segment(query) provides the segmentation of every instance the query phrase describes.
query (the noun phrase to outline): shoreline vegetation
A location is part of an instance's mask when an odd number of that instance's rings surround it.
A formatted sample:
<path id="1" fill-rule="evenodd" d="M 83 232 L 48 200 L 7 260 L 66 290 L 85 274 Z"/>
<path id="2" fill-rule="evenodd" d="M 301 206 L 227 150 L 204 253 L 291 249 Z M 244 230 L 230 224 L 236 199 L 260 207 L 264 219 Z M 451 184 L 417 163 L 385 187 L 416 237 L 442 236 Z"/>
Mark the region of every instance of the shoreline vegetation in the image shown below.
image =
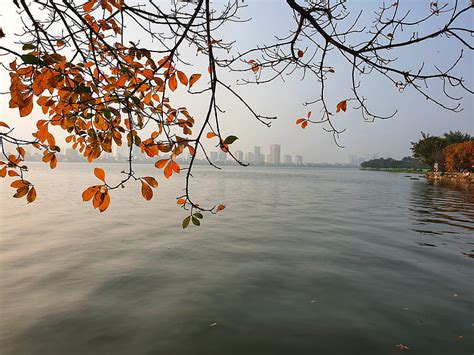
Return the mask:
<path id="1" fill-rule="evenodd" d="M 459 131 L 451 131 L 441 136 L 431 136 L 422 132 L 422 138 L 417 142 L 412 142 L 413 157 L 405 157 L 401 160 L 397 160 L 390 158 L 386 159 L 382 158 L 370 160 L 361 164 L 361 170 L 424 174 L 426 179 L 431 183 L 462 186 L 474 186 L 474 137 Z"/>

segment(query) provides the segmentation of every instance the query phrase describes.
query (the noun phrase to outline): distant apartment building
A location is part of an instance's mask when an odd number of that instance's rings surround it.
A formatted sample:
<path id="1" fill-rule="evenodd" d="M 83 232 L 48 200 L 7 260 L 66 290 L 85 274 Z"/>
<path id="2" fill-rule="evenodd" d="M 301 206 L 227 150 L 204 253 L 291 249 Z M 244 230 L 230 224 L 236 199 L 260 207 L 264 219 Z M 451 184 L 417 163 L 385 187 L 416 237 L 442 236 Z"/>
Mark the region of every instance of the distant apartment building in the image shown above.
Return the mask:
<path id="1" fill-rule="evenodd" d="M 227 154 L 225 152 L 221 151 L 219 152 L 218 153 L 218 158 L 217 160 L 221 162 L 223 162 L 227 161 Z"/>
<path id="2" fill-rule="evenodd" d="M 243 161 L 244 157 L 244 153 L 243 152 L 239 150 L 240 151 L 236 151 L 235 154 L 234 154 L 237 159 L 237 160 L 242 161 Z"/>
<path id="3" fill-rule="evenodd" d="M 283 159 L 283 163 L 286 164 L 291 165 L 292 163 L 292 156 L 290 155 L 284 155 Z"/>
<path id="4" fill-rule="evenodd" d="M 218 160 L 218 152 L 216 151 L 211 151 L 210 154 L 210 159 L 213 163 L 214 162 Z"/>
<path id="5" fill-rule="evenodd" d="M 254 160 L 256 164 L 264 163 L 264 156 L 261 153 L 261 147 L 257 146 L 255 146 L 254 149 Z M 263 158 L 261 157 L 263 156 Z"/>
<path id="6" fill-rule="evenodd" d="M 274 144 L 270 145 L 269 163 L 275 165 L 279 165 L 281 162 L 280 155 L 281 157 L 281 146 L 277 144 Z"/>
<path id="7" fill-rule="evenodd" d="M 296 155 L 295 158 L 295 164 L 298 165 L 303 165 L 303 156 L 301 155 Z"/>
<path id="8" fill-rule="evenodd" d="M 245 155 L 245 161 L 248 163 L 252 163 L 256 162 L 254 160 L 254 154 L 251 152 L 247 152 Z"/>

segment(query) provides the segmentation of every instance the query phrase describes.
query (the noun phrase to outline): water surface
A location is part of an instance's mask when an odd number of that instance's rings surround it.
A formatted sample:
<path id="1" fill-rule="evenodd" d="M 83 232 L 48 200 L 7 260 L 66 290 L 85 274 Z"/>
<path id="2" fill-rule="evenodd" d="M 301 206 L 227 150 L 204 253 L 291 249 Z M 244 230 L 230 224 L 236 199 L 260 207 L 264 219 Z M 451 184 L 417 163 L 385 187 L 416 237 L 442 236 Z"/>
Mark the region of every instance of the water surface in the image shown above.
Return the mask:
<path id="1" fill-rule="evenodd" d="M 200 166 L 193 183 L 194 197 L 202 203 L 223 203 L 228 206 L 221 215 L 205 218 L 201 227 L 182 230 L 179 223 L 185 216 L 174 202 L 174 197 L 181 194 L 182 180 L 165 181 L 160 177 L 154 200 L 147 202 L 140 197 L 138 182 L 112 194 L 112 205 L 105 214 L 99 214 L 88 204 L 80 202 L 82 190 L 97 182 L 88 164 L 60 164 L 53 175 L 43 166 L 32 164 L 31 180 L 37 183 L 39 197 L 35 203 L 25 207 L 25 201 L 11 199 L 12 190 L 5 181 L 1 181 L 0 354 L 320 354 L 396 354 L 400 343 L 407 345 L 414 354 L 471 354 L 474 350 L 474 259 L 469 257 L 474 248 L 474 195 L 466 190 L 456 190 L 430 185 L 424 179 L 412 180 L 403 174 L 349 170 L 253 168 L 228 168 L 220 172 Z M 157 174 L 154 166 L 140 165 L 136 170 L 143 175 Z M 120 166 L 104 165 L 111 180 L 118 177 Z"/>

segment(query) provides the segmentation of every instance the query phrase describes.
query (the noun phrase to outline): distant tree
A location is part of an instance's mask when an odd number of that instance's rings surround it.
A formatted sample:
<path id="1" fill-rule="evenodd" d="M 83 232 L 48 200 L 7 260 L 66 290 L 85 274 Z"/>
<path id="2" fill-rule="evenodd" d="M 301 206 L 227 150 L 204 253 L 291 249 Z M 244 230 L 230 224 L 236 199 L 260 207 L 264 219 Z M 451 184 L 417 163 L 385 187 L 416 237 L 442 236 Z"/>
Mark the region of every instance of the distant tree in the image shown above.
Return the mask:
<path id="1" fill-rule="evenodd" d="M 285 0 L 293 18 L 293 27 L 285 37 L 275 33 L 273 43 L 255 44 L 239 43 L 244 50 L 234 50 L 234 37 L 222 38 L 225 26 L 246 23 L 240 16 L 241 8 L 248 5 L 238 0 L 223 2 L 204 0 L 189 1 L 73 0 L 13 0 L 6 5 L 4 0 L 1 5 L 18 7 L 18 23 L 23 24 L 23 32 L 14 36 L 7 28 L 0 28 L 0 44 L 4 37 L 15 36 L 15 45 L 0 45 L 0 55 L 10 78 L 10 88 L 0 90 L 10 95 L 10 108 L 17 108 L 21 117 L 33 117 L 36 127 L 32 137 L 20 137 L 6 122 L 0 122 L 0 145 L 4 158 L 1 162 L 0 176 L 13 177 L 14 197 L 33 202 L 37 196 L 34 184 L 26 179 L 25 147 L 30 146 L 42 152 L 44 162 L 56 168 L 58 148 L 54 131 L 67 131 L 66 142 L 81 153 L 90 162 L 113 151 L 117 146 L 126 145 L 128 152 L 128 167 L 119 181 L 110 181 L 104 170 L 97 168 L 93 171 L 99 182 L 83 191 L 83 199 L 102 212 L 108 208 L 111 199 L 110 192 L 132 182 L 137 183 L 144 198 L 150 200 L 159 183 L 154 176 L 140 176 L 134 171 L 133 157 L 139 154 L 158 159 L 155 164 L 167 179 L 183 171 L 185 176 L 183 193 L 176 197 L 178 205 L 188 212 L 182 227 L 200 224 L 204 212 L 217 213 L 225 207 L 221 204 L 204 205 L 194 200 L 190 188 L 196 154 L 201 153 L 213 167 L 203 143 L 206 138 L 237 162 L 231 145 L 239 138 L 222 129 L 220 121 L 223 110 L 222 91 L 232 96 L 257 120 L 270 127 L 273 118 L 256 112 L 246 100 L 246 91 L 233 86 L 221 74 L 229 71 L 240 76 L 239 85 L 264 84 L 286 76 L 299 74 L 318 84 L 314 99 L 306 104 L 315 109 L 296 121 L 303 129 L 310 125 L 319 125 L 332 134 L 336 143 L 343 129 L 336 127 L 333 118 L 351 109 L 358 110 L 366 121 L 392 117 L 397 111 L 395 107 L 388 115 L 373 112 L 360 86 L 363 81 L 373 77 L 383 78 L 387 86 L 397 88 L 400 92 L 411 89 L 429 102 L 454 112 L 461 110 L 459 100 L 450 90 L 472 94 L 457 67 L 466 55 L 463 50 L 472 51 L 473 29 L 462 24 L 471 22 L 473 5 L 467 0 L 454 1 L 447 4 L 426 3 L 425 12 L 416 17 L 410 9 L 411 4 L 383 3 L 375 13 L 349 11 L 345 0 L 328 1 L 314 0 Z M 432 64 L 413 64 L 409 48 L 440 39 L 451 42 L 458 53 L 452 64 L 443 68 Z M 346 85 L 352 94 L 338 97 L 328 97 L 327 83 L 337 70 L 332 61 L 336 53 L 351 68 Z M 189 95 L 199 96 L 207 112 L 197 119 L 186 107 Z M 181 167 L 175 160 L 186 151 L 191 157 L 188 167 Z M 15 146 L 17 154 L 7 155 L 5 145 Z M 44 116 L 31 115 L 34 105 L 42 110 Z M 181 96 L 172 95 L 179 89 Z"/>
<path id="2" fill-rule="evenodd" d="M 390 158 L 385 159 L 383 158 L 374 159 L 367 161 L 363 162 L 361 165 L 362 168 L 379 169 L 423 169 L 428 167 L 419 161 L 411 157 L 405 157 L 401 160 L 397 160 Z"/>
<path id="3" fill-rule="evenodd" d="M 431 167 L 432 167 L 437 163 L 440 170 L 442 170 L 442 166 L 444 162 L 443 150 L 446 146 L 446 142 L 444 138 L 429 135 L 421 131 L 422 137 L 418 142 L 411 142 L 412 146 L 411 149 L 413 153 L 413 157 L 426 164 Z"/>
<path id="4" fill-rule="evenodd" d="M 452 144 L 472 141 L 474 139 L 470 135 L 459 131 L 450 131 L 449 133 L 445 133 L 442 137 L 432 136 L 421 131 L 422 137 L 418 142 L 412 142 L 411 150 L 413 151 L 413 157 L 426 164 L 432 167 L 437 163 L 440 170 L 444 170 L 445 156 L 444 157 L 446 147 Z"/>
<path id="5" fill-rule="evenodd" d="M 461 131 L 450 131 L 449 133 L 445 133 L 443 136 L 447 146 L 448 145 L 459 143 L 462 143 L 468 141 L 474 140 L 474 137 L 473 137 L 466 133 L 462 133 Z"/>
<path id="6" fill-rule="evenodd" d="M 448 145 L 444 150 L 445 164 L 446 171 L 451 172 L 457 172 L 466 170 L 470 171 L 474 171 L 474 140 L 469 140 L 462 143 L 452 144 Z"/>

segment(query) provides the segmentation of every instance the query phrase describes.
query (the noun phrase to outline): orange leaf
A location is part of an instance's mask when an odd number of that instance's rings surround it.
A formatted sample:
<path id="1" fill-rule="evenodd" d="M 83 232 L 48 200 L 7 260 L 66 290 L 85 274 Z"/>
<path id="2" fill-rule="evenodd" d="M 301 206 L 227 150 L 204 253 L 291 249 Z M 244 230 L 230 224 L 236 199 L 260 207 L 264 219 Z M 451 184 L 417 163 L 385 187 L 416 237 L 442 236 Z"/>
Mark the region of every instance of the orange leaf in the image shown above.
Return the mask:
<path id="1" fill-rule="evenodd" d="M 4 127 L 8 129 L 11 128 L 4 122 L 0 121 L 0 127 Z"/>
<path id="2" fill-rule="evenodd" d="M 12 182 L 10 186 L 13 188 L 18 188 L 16 189 L 26 186 L 30 185 L 29 184 L 26 180 L 22 180 L 20 179 Z"/>
<path id="3" fill-rule="evenodd" d="M 181 83 L 182 84 L 187 86 L 188 84 L 188 79 L 185 73 L 181 72 L 182 71 L 177 71 L 177 75 L 179 80 Z"/>
<path id="4" fill-rule="evenodd" d="M 82 197 L 83 201 L 87 201 L 91 200 L 94 195 L 97 191 L 99 187 L 97 186 L 92 186 L 88 188 L 82 193 Z"/>
<path id="5" fill-rule="evenodd" d="M 169 79 L 168 85 L 171 90 L 171 91 L 175 91 L 177 88 L 177 83 L 176 74 L 173 73 Z"/>
<path id="6" fill-rule="evenodd" d="M 83 5 L 83 9 L 84 11 L 89 12 L 92 8 L 94 5 L 96 1 L 97 0 L 91 0 L 89 1 Z"/>
<path id="7" fill-rule="evenodd" d="M 0 168 L 0 177 L 5 177 L 7 173 L 7 170 L 5 165 L 1 170 Z"/>
<path id="8" fill-rule="evenodd" d="M 27 199 L 28 203 L 30 203 L 34 202 L 37 196 L 37 195 L 36 191 L 34 187 L 32 187 L 28 193 L 27 195 Z"/>
<path id="9" fill-rule="evenodd" d="M 50 168 L 53 169 L 57 166 L 57 158 L 55 154 L 53 154 L 50 161 Z"/>
<path id="10" fill-rule="evenodd" d="M 103 169 L 99 168 L 95 168 L 94 171 L 94 173 L 97 178 L 105 183 L 105 171 Z"/>
<path id="11" fill-rule="evenodd" d="M 200 79 L 201 75 L 202 74 L 192 74 L 189 80 L 189 88 L 190 88 Z"/>
<path id="12" fill-rule="evenodd" d="M 163 160 L 159 160 L 155 163 L 155 167 L 159 169 L 162 169 L 166 164 L 169 160 L 170 159 L 161 159 Z"/>
<path id="13" fill-rule="evenodd" d="M 305 121 L 305 119 L 303 118 L 299 118 L 301 119 L 296 120 L 296 124 L 298 125 Z"/>
<path id="14" fill-rule="evenodd" d="M 180 166 L 175 162 L 174 161 L 170 161 L 169 165 L 171 165 L 172 170 L 177 173 L 180 173 Z"/>
<path id="15" fill-rule="evenodd" d="M 158 183 L 156 179 L 153 177 L 142 177 L 142 179 L 146 181 L 148 184 L 154 188 L 157 188 L 158 187 Z"/>
<path id="16" fill-rule="evenodd" d="M 336 108 L 336 112 L 340 112 L 341 110 L 345 112 L 347 108 L 347 102 L 348 101 L 344 100 L 342 101 L 341 101 L 337 104 Z"/>
<path id="17" fill-rule="evenodd" d="M 12 196 L 16 198 L 20 198 L 24 196 L 28 193 L 29 188 L 28 186 L 24 186 L 22 187 L 17 189 L 17 192 Z"/>
<path id="18" fill-rule="evenodd" d="M 164 172 L 164 174 L 167 179 L 169 179 L 172 175 L 173 171 L 171 162 L 165 167 Z"/>
<path id="19" fill-rule="evenodd" d="M 212 138 L 217 136 L 218 135 L 212 132 L 208 132 L 207 134 L 207 138 L 211 139 Z"/>
<path id="20" fill-rule="evenodd" d="M 110 203 L 110 196 L 108 192 L 106 192 L 103 197 L 103 201 L 102 202 L 98 207 L 100 212 L 104 212 L 108 207 Z"/>
<path id="21" fill-rule="evenodd" d="M 151 200 L 153 196 L 153 192 L 150 186 L 142 180 L 141 183 L 142 183 L 142 187 L 141 191 L 143 196 L 146 200 Z"/>
<path id="22" fill-rule="evenodd" d="M 24 103 L 20 108 L 19 106 L 20 117 L 24 117 L 30 114 L 33 108 L 33 95 L 29 95 L 25 100 Z"/>
<path id="23" fill-rule="evenodd" d="M 308 122 L 307 121 L 304 121 L 301 126 L 304 130 L 307 126 L 308 124 Z"/>
<path id="24" fill-rule="evenodd" d="M 215 212 L 219 212 L 225 209 L 225 205 L 221 205 L 223 204 L 219 205 L 217 208 L 217 211 Z"/>
<path id="25" fill-rule="evenodd" d="M 181 198 L 177 200 L 177 204 L 182 205 L 184 205 L 186 201 L 183 199 Z"/>

